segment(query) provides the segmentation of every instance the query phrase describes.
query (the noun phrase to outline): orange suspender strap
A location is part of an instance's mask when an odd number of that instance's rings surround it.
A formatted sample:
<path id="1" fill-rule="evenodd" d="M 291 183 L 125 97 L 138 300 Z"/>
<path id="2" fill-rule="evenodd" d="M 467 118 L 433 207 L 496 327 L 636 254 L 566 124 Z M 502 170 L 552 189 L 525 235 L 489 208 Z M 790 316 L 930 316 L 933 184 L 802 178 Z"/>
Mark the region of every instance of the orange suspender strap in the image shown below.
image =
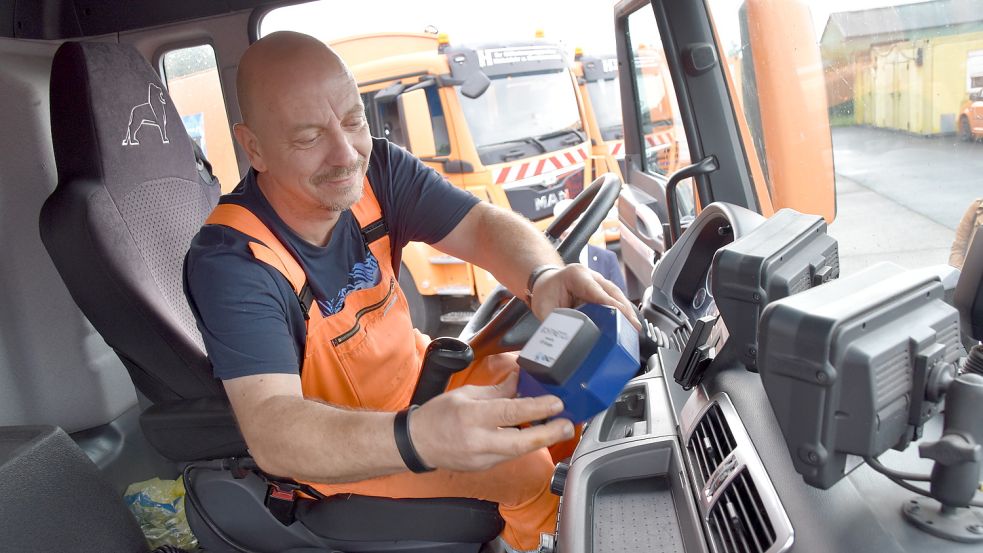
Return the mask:
<path id="1" fill-rule="evenodd" d="M 379 239 L 388 234 L 388 228 L 382 214 L 381 207 L 374 193 L 367 177 L 363 181 L 363 194 L 361 199 L 357 203 L 352 206 L 352 212 L 359 225 L 367 246 Z"/>
<path id="2" fill-rule="evenodd" d="M 256 240 L 248 243 L 255 258 L 278 270 L 288 280 L 304 308 L 306 318 L 314 297 L 307 285 L 306 275 L 298 262 L 282 243 L 262 221 L 246 208 L 235 204 L 218 204 L 203 224 L 213 224 L 225 226 L 239 231 Z M 367 246 L 388 234 L 388 228 L 382 216 L 381 208 L 374 194 L 367 178 L 363 181 L 363 198 L 351 208 L 365 240 Z"/>
<path id="3" fill-rule="evenodd" d="M 218 204 L 203 224 L 210 225 L 222 225 L 239 231 L 258 241 L 250 241 L 249 246 L 254 256 L 259 260 L 271 266 L 280 272 L 290 283 L 295 293 L 300 294 L 306 285 L 306 276 L 302 268 L 282 243 L 262 221 L 246 208 L 235 204 Z"/>

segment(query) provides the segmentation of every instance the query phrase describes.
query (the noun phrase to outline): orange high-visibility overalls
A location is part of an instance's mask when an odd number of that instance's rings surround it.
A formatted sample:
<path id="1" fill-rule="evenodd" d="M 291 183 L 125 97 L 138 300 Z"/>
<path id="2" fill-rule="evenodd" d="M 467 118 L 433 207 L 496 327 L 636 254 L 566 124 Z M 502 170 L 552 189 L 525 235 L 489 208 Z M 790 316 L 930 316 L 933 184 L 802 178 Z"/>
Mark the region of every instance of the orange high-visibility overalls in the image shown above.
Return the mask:
<path id="1" fill-rule="evenodd" d="M 323 317 L 316 301 L 310 305 L 305 352 L 301 373 L 303 395 L 340 406 L 394 412 L 407 408 L 419 376 L 424 351 L 430 340 L 412 327 L 409 308 L 393 269 L 389 235 L 376 232 L 382 225 L 382 211 L 367 179 L 362 198 L 351 209 L 380 268 L 381 278 L 377 286 L 348 293 L 341 312 Z M 398 498 L 468 497 L 496 502 L 506 524 L 501 537 L 515 549 L 530 550 L 538 547 L 540 532 L 554 532 L 559 499 L 548 491 L 553 465 L 549 452 L 545 448 L 479 472 L 458 472 L 440 469 L 422 474 L 407 472 L 351 483 L 312 485 L 326 495 L 342 493 Z M 256 259 L 280 271 L 300 297 L 307 279 L 303 269 L 271 230 L 246 208 L 235 204 L 219 204 L 205 222 L 230 227 L 255 239 L 248 244 Z M 452 378 L 449 389 L 467 384 L 486 385 L 499 383 L 518 366 L 511 356 L 492 356 L 476 362 Z"/>

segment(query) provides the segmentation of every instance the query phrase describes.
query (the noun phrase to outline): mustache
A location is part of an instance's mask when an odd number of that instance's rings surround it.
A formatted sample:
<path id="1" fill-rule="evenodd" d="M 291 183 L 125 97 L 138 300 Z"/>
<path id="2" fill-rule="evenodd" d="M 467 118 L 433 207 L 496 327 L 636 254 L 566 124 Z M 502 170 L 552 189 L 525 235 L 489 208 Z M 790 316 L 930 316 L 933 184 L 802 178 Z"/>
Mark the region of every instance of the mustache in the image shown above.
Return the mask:
<path id="1" fill-rule="evenodd" d="M 311 177 L 310 182 L 314 185 L 318 185 L 325 182 L 353 176 L 359 174 L 364 173 L 367 167 L 367 159 L 360 155 L 355 162 L 350 167 L 333 167 L 324 172 Z"/>

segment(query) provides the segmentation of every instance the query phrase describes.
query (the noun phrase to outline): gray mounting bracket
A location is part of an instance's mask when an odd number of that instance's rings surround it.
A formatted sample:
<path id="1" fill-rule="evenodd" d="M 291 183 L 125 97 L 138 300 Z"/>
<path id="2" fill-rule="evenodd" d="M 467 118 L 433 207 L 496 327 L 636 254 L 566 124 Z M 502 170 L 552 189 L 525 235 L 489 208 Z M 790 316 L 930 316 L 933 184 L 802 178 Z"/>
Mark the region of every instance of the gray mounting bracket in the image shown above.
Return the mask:
<path id="1" fill-rule="evenodd" d="M 902 510 L 905 519 L 917 528 L 927 533 L 944 539 L 966 543 L 976 543 L 983 542 L 983 510 L 976 508 L 947 508 L 937 501 L 921 496 L 915 496 L 903 505 Z"/>

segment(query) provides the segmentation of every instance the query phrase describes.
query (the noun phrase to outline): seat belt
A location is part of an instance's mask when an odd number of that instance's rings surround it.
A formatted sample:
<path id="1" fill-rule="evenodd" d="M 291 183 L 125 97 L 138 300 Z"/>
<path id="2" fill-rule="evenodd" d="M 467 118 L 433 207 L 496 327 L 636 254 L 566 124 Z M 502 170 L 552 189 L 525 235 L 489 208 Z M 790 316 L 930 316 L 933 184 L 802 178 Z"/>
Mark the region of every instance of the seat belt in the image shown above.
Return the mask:
<path id="1" fill-rule="evenodd" d="M 192 145 L 196 161 L 196 165 L 200 181 L 206 186 L 219 185 L 218 179 L 214 176 L 211 163 L 206 158 L 198 143 L 193 140 L 191 140 Z"/>
<path id="2" fill-rule="evenodd" d="M 273 517 L 285 526 L 291 525 L 296 519 L 296 512 L 297 500 L 305 497 L 317 501 L 323 500 L 325 496 L 310 485 L 300 483 L 287 479 L 282 479 L 269 476 L 257 470 L 258 475 L 267 482 L 267 491 L 264 500 L 264 504 Z"/>

